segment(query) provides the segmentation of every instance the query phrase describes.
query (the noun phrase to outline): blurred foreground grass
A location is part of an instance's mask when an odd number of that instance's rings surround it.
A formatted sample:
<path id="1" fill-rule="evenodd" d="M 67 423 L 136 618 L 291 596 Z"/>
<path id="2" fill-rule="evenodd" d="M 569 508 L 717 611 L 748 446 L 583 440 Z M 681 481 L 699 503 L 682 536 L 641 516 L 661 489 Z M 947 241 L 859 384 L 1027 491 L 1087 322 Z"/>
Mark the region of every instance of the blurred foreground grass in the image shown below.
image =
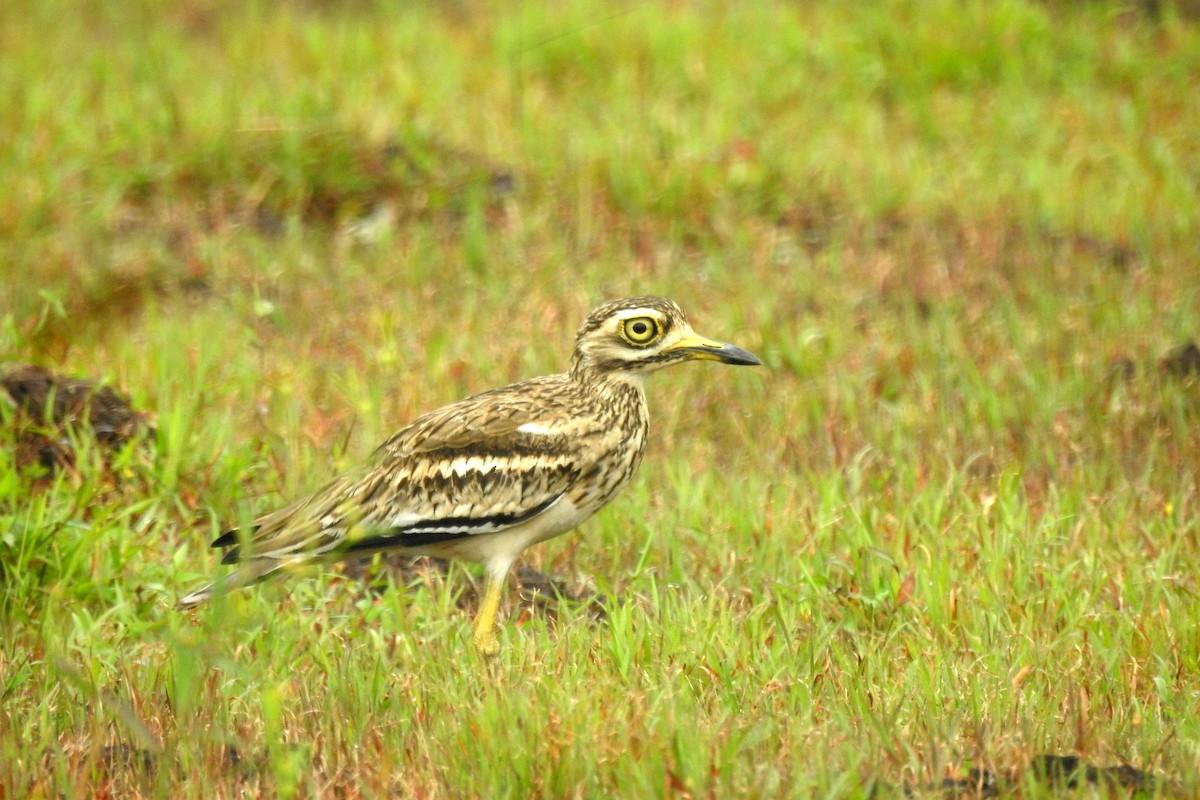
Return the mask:
<path id="1" fill-rule="evenodd" d="M 979 767 L 1003 773 L 1046 751 L 1151 769 L 1167 797 L 1200 792 L 1200 566 L 1196 365 L 1181 348 L 1200 328 L 1200 31 L 1169 8 L 1020 2 L 712 3 L 75 3 L 12 1 L 0 11 L 0 354 L 111 382 L 157 416 L 154 438 L 112 458 L 81 437 L 74 467 L 40 478 L 11 445 L 0 451 L 0 796 L 294 797 L 866 796 L 873 780 L 923 785 Z M 508 381 L 562 368 L 577 321 L 599 299 L 630 293 L 663 293 L 681 302 L 700 330 L 759 351 L 769 366 L 756 374 L 685 368 L 652 381 L 653 446 L 635 486 L 581 532 L 531 552 L 533 567 L 594 585 L 609 599 L 598 623 L 581 603 L 508 621 L 503 661 L 486 671 L 467 648 L 469 572 L 374 591 L 356 576 L 329 574 L 243 593 L 191 618 L 168 610 L 173 599 L 216 569 L 205 543 L 215 533 L 329 478 L 422 410 Z M 1045 789 L 1017 776 L 1011 794 L 1042 797 Z"/>

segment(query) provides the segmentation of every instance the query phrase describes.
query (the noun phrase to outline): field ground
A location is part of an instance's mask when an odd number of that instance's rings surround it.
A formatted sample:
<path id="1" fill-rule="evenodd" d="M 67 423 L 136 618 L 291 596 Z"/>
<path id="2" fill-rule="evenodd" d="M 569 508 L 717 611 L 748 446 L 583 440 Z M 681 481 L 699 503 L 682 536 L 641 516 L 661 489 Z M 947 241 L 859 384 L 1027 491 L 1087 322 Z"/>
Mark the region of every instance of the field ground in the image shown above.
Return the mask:
<path id="1" fill-rule="evenodd" d="M 1027 766 L 1048 754 L 1143 771 L 1147 796 L 1200 796 L 1200 354 L 1188 346 L 1200 333 L 1200 31 L 1183 6 L 1028 1 L 442 3 L 8 0 L 0 12 L 0 358 L 106 382 L 152 416 L 153 433 L 115 448 L 0 403 L 0 797 L 883 797 L 987 775 L 983 793 L 1047 798 L 1060 790 Z M 170 604 L 217 570 L 208 539 L 326 480 L 418 413 L 467 394 L 564 366 L 577 322 L 600 299 L 647 292 L 677 299 L 700 331 L 761 354 L 758 371 L 689 365 L 653 379 L 651 451 L 631 489 L 577 533 L 529 551 L 524 564 L 569 585 L 579 598 L 529 604 L 507 594 L 501 659 L 484 665 L 468 647 L 475 571 L 397 570 L 388 562 L 265 585 L 184 615 Z M 1130 770 L 1088 791 L 1124 797 Z"/>

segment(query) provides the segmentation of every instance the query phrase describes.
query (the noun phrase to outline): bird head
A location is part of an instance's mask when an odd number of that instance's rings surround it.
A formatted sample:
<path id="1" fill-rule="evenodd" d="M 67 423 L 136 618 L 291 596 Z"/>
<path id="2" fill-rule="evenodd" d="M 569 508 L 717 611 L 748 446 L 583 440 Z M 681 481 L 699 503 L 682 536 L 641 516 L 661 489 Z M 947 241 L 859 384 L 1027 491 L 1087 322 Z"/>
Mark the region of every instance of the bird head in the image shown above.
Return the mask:
<path id="1" fill-rule="evenodd" d="M 760 365 L 761 361 L 754 355 L 738 346 L 706 338 L 696 333 L 677 304 L 664 298 L 644 296 L 606 302 L 592 311 L 578 329 L 571 372 L 577 375 L 593 374 L 639 376 L 672 364 L 695 360 L 710 360 L 733 365 Z"/>

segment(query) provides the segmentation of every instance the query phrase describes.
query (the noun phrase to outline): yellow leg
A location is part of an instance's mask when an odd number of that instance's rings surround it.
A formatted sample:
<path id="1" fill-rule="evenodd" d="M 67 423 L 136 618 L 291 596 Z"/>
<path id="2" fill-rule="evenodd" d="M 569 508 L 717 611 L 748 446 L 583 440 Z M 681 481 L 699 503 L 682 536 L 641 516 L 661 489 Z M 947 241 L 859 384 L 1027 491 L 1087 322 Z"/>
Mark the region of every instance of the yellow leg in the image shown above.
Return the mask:
<path id="1" fill-rule="evenodd" d="M 500 647 L 496 631 L 496 620 L 505 580 L 506 571 L 498 576 L 489 570 L 484 596 L 473 626 L 473 638 L 476 649 L 484 656 L 494 656 L 499 653 Z"/>

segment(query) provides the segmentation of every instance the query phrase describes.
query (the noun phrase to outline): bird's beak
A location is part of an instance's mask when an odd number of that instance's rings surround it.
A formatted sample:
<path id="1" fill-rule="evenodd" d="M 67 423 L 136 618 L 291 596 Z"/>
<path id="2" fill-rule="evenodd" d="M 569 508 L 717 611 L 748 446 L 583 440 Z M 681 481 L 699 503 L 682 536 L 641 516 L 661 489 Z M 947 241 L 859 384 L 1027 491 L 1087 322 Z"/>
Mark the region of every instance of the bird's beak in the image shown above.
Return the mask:
<path id="1" fill-rule="evenodd" d="M 689 359 L 704 360 L 712 360 L 733 365 L 746 365 L 750 366 L 763 364 L 760 359 L 748 351 L 735 345 L 705 338 L 691 331 L 665 349 L 669 351 L 677 351 L 686 353 Z"/>

